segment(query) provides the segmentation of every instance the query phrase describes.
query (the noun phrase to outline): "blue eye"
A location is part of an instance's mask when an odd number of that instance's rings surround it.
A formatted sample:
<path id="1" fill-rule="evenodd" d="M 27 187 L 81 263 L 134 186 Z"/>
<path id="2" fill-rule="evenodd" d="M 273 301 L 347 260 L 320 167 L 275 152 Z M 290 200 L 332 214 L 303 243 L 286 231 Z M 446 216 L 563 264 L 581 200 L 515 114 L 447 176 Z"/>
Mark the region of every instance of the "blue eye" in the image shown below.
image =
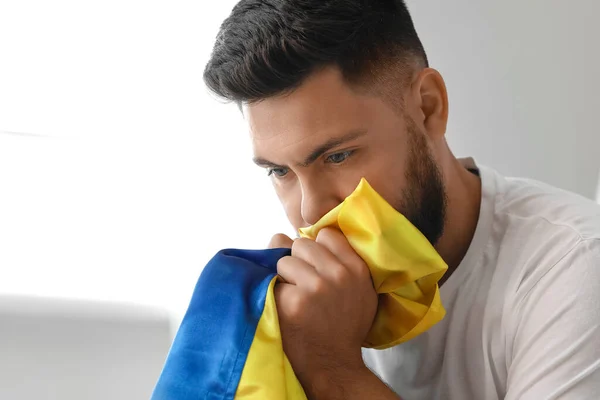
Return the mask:
<path id="1" fill-rule="evenodd" d="M 280 178 L 285 176 L 288 172 L 288 169 L 284 168 L 271 168 L 273 169 L 268 169 L 267 173 L 269 177 L 270 176 L 275 175 L 275 176 Z"/>
<path id="2" fill-rule="evenodd" d="M 329 156 L 328 156 L 326 160 L 331 163 L 335 164 L 339 164 L 343 162 L 347 159 L 352 155 L 353 151 L 343 151 L 345 152 L 336 153 Z"/>

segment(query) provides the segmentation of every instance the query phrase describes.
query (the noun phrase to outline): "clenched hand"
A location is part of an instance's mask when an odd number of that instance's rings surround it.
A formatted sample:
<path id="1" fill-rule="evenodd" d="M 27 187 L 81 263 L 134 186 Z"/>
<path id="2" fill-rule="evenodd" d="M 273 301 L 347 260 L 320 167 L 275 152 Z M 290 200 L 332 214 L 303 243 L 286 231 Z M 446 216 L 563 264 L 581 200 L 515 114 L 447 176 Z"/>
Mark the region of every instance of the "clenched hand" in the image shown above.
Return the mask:
<path id="1" fill-rule="evenodd" d="M 271 241 L 269 248 L 287 247 L 292 249 L 292 255 L 279 260 L 277 270 L 283 281 L 275 286 L 275 293 L 284 349 L 300 382 L 309 396 L 324 387 L 336 390 L 331 386 L 344 385 L 343 381 L 362 375 L 366 369 L 362 360 L 361 347 L 371 327 L 377 308 L 377 295 L 373 287 L 368 267 L 352 248 L 342 233 L 334 228 L 324 228 L 318 235 L 316 241 L 305 239 L 292 240 L 284 235 L 276 235 Z"/>

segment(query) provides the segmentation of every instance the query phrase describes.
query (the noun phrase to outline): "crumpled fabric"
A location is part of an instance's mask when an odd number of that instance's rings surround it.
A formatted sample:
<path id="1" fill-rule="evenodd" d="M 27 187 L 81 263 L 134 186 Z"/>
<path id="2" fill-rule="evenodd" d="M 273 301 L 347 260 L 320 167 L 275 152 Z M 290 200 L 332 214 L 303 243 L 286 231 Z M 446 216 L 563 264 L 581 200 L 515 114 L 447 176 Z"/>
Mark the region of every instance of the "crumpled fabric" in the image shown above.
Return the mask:
<path id="1" fill-rule="evenodd" d="M 363 346 L 369 348 L 384 349 L 405 342 L 424 332 L 442 319 L 445 314 L 439 294 L 438 282 L 447 270 L 446 264 L 428 241 L 407 219 L 390 205 L 363 179 L 354 192 L 339 205 L 323 217 L 313 226 L 300 230 L 300 234 L 304 237 L 315 239 L 319 231 L 326 227 L 336 227 L 343 233 L 354 250 L 366 263 L 370 270 L 375 290 L 379 295 L 379 305 L 373 326 Z"/>
<path id="2" fill-rule="evenodd" d="M 188 309 L 176 336 L 152 396 L 152 400 L 230 400 L 261 400 L 266 399 L 302 400 L 307 399 L 283 350 L 273 289 L 277 282 L 277 260 L 290 254 L 290 249 L 250 250 L 227 249 L 218 253 L 204 268 L 196 286 Z M 352 247 L 369 267 L 374 286 L 379 296 L 379 303 L 374 323 L 364 343 L 364 347 L 383 349 L 405 342 L 426 331 L 442 319 L 445 313 L 440 298 L 438 283 L 448 267 L 426 238 L 403 216 L 392 207 L 363 179 L 354 192 L 313 226 L 300 230 L 300 235 L 314 240 L 322 228 L 331 227 L 339 229 L 345 236 Z"/>

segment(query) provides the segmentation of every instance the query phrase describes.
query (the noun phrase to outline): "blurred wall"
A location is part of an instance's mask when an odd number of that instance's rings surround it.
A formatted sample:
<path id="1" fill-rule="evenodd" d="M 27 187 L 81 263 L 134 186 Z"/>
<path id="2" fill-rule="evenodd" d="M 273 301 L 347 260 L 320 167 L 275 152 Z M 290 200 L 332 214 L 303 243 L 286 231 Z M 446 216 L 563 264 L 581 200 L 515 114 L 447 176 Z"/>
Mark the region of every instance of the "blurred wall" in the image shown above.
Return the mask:
<path id="1" fill-rule="evenodd" d="M 13 296 L 0 296 L 0 399 L 21 400 L 43 399 L 52 400 L 148 400 L 161 370 L 171 342 L 172 330 L 166 313 L 156 309 L 125 304 Z"/>
<path id="2" fill-rule="evenodd" d="M 577 192 L 591 198 L 596 196 L 600 167 L 600 135 L 598 131 L 598 113 L 600 109 L 600 28 L 596 18 L 600 13 L 600 3 L 596 0 L 527 0 L 451 0 L 407 0 L 414 17 L 417 29 L 429 54 L 431 66 L 440 71 L 446 80 L 449 92 L 451 113 L 448 135 L 449 142 L 458 156 L 475 156 L 479 162 L 495 168 L 504 174 L 531 177 Z"/>

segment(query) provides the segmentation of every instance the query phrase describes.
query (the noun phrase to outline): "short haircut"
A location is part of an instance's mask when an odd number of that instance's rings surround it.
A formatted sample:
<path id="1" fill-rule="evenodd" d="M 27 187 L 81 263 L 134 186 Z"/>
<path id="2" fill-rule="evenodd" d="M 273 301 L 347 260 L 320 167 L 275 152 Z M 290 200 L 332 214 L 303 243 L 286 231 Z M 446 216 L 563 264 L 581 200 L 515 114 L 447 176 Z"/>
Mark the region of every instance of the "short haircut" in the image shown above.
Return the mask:
<path id="1" fill-rule="evenodd" d="M 404 82 L 416 68 L 428 67 L 427 57 L 404 0 L 242 0 L 234 8 L 231 14 L 223 23 L 218 34 L 211 58 L 204 71 L 204 80 L 209 89 L 222 98 L 239 104 L 250 103 L 291 92 L 298 87 L 312 74 L 326 67 L 337 67 L 348 84 L 378 91 L 393 82 Z"/>

